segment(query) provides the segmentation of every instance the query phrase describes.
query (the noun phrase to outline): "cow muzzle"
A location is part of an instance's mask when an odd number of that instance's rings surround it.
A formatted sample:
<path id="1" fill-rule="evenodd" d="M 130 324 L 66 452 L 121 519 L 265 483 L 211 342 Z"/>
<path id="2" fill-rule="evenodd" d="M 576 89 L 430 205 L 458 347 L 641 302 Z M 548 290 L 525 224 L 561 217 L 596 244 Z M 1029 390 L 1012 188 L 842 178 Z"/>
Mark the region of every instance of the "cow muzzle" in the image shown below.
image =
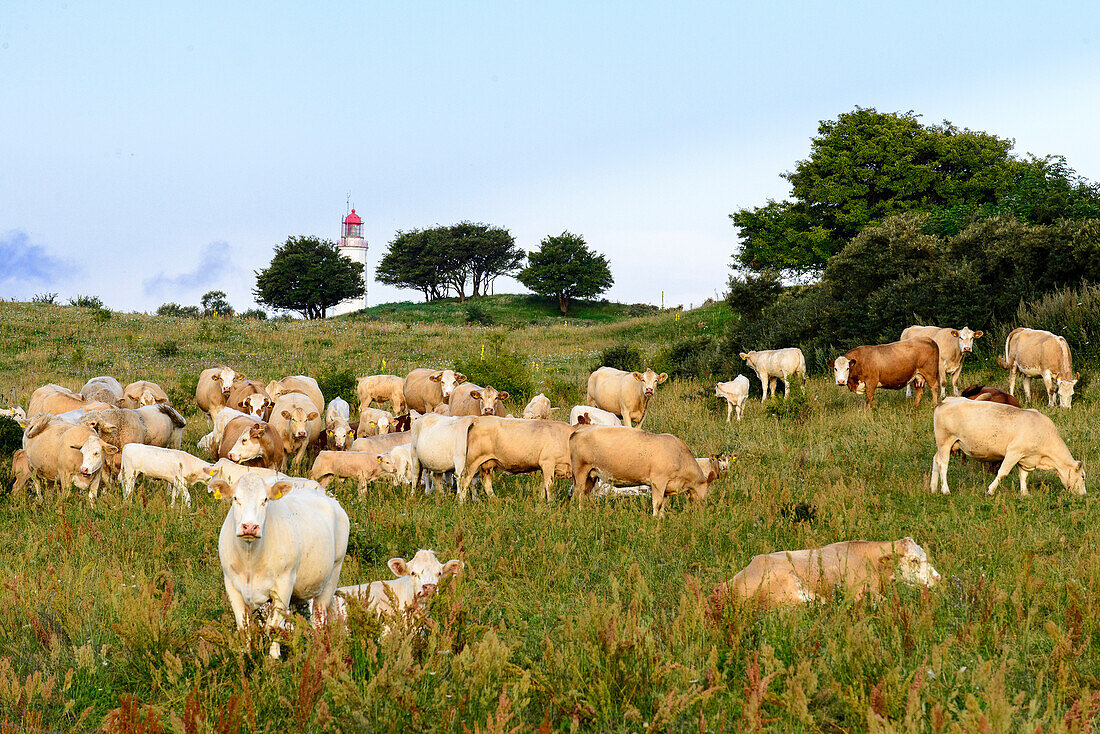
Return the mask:
<path id="1" fill-rule="evenodd" d="M 243 523 L 239 525 L 237 536 L 247 541 L 255 540 L 260 538 L 260 528 L 258 524 L 254 523 Z"/>
<path id="2" fill-rule="evenodd" d="M 230 388 L 228 387 L 223 386 L 222 391 L 224 395 L 228 395 L 230 391 Z"/>
<path id="3" fill-rule="evenodd" d="M 646 388 L 644 391 L 644 395 L 647 396 L 653 396 L 654 392 L 655 391 L 651 388 Z"/>
<path id="4" fill-rule="evenodd" d="M 80 474 L 85 476 L 89 476 L 94 475 L 95 471 L 85 466 L 81 466 L 79 470 Z"/>
<path id="5" fill-rule="evenodd" d="M 839 386 L 844 386 L 847 384 L 846 381 L 838 380 L 836 380 L 836 385 Z"/>
<path id="6" fill-rule="evenodd" d="M 305 438 L 308 434 L 304 431 L 298 431 L 294 434 L 296 438 Z"/>

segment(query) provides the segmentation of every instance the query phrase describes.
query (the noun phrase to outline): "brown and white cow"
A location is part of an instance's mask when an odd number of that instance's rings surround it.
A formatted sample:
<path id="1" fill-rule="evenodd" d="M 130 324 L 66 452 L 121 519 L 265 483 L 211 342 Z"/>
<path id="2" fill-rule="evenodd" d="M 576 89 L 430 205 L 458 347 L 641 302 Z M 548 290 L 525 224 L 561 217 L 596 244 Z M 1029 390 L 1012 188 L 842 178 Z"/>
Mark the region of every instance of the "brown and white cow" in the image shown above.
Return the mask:
<path id="1" fill-rule="evenodd" d="M 438 405 L 448 402 L 456 386 L 466 381 L 466 376 L 449 369 L 439 370 L 419 368 L 411 371 L 404 381 L 403 392 L 406 405 L 409 410 L 415 410 L 422 414 L 431 413 Z"/>
<path id="2" fill-rule="evenodd" d="M 509 399 L 509 393 L 497 391 L 492 385 L 483 388 L 473 383 L 465 382 L 456 387 L 449 402 L 449 415 L 455 417 L 468 415 L 485 416 L 493 415 L 503 417 L 506 412 L 502 401 Z"/>
<path id="3" fill-rule="evenodd" d="M 971 330 L 968 326 L 958 329 L 914 325 L 902 331 L 901 341 L 919 337 L 930 338 L 934 340 L 939 348 L 940 362 L 940 370 L 939 374 L 941 399 L 946 396 L 947 384 L 947 375 L 951 376 L 953 395 L 960 396 L 959 380 L 965 355 L 972 352 L 974 339 L 980 338 L 984 332 Z M 911 384 L 906 386 L 906 396 L 911 397 Z"/>
<path id="4" fill-rule="evenodd" d="M 221 365 L 201 371 L 196 388 L 196 403 L 200 409 L 208 415 L 212 422 L 214 416 L 226 403 L 227 398 L 234 382 L 245 378 L 231 368 Z"/>
<path id="5" fill-rule="evenodd" d="M 865 395 L 865 406 L 871 406 L 876 388 L 901 389 L 918 375 L 929 387 L 933 404 L 939 403 L 939 351 L 936 342 L 931 339 L 920 337 L 881 345 L 869 345 L 859 346 L 830 362 L 837 386 L 847 386 L 851 392 Z M 919 406 L 923 392 L 918 381 L 918 390 L 913 405 Z"/>
<path id="6" fill-rule="evenodd" d="M 997 360 L 1001 367 L 1009 370 L 1009 393 L 1014 395 L 1017 372 L 1021 373 L 1025 397 L 1029 402 L 1031 398 L 1030 377 L 1041 377 L 1046 388 L 1049 406 L 1054 407 L 1056 395 L 1060 408 L 1071 408 L 1074 389 L 1081 373 L 1073 374 L 1070 350 L 1065 338 L 1047 331 L 1019 327 L 1012 330 L 1006 339 L 1004 357 Z"/>
<path id="7" fill-rule="evenodd" d="M 1015 467 L 1019 468 L 1020 494 L 1027 495 L 1027 473 L 1036 469 L 1056 471 L 1064 486 L 1072 493 L 1083 496 L 1086 492 L 1084 463 L 1074 459 L 1053 422 L 1037 410 L 1016 408 L 1008 405 L 962 398 L 947 398 L 934 412 L 934 429 L 937 448 L 932 464 L 931 491 L 948 494 L 947 469 L 952 449 L 958 446 L 967 456 L 982 461 L 1000 461 L 1000 467 L 987 492 L 992 496 L 1000 482 Z"/>
<path id="8" fill-rule="evenodd" d="M 243 379 L 234 382 L 226 398 L 226 407 L 254 416 L 263 420 L 268 420 L 275 401 L 266 392 L 264 383 L 256 380 Z"/>
<path id="9" fill-rule="evenodd" d="M 608 411 L 621 417 L 624 427 L 639 426 L 645 415 L 649 401 L 655 393 L 657 385 L 664 383 L 669 377 L 666 373 L 657 374 L 648 367 L 644 373 L 624 371 L 604 366 L 594 371 L 590 376 L 587 385 L 586 404 Z"/>
<path id="10" fill-rule="evenodd" d="M 285 458 L 282 439 L 270 424 L 250 416 L 235 417 L 226 424 L 217 447 L 217 454 L 212 458 L 216 460 L 224 458 L 241 465 L 258 466 L 270 469 L 278 469 L 283 466 Z"/>
<path id="11" fill-rule="evenodd" d="M 1006 391 L 997 388 L 975 384 L 963 390 L 961 396 L 962 397 L 977 401 L 984 401 L 1005 404 L 1018 408 L 1022 407 L 1018 400 Z"/>
<path id="12" fill-rule="evenodd" d="M 789 397 L 790 382 L 788 378 L 792 375 L 798 375 L 806 379 L 806 365 L 804 356 L 799 348 L 785 348 L 784 349 L 753 351 L 738 354 L 746 362 L 747 366 L 755 371 L 762 386 L 762 401 L 767 400 L 769 393 L 774 397 L 778 380 L 782 379 L 784 383 L 784 396 Z"/>

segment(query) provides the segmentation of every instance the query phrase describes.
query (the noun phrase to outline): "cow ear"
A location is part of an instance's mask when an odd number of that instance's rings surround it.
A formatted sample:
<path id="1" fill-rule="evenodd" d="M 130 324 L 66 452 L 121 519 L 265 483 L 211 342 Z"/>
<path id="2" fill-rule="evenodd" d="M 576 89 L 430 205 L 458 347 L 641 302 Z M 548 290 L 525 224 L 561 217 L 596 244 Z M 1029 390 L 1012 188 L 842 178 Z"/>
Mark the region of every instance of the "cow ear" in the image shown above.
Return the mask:
<path id="1" fill-rule="evenodd" d="M 1080 377 L 1080 372 L 1078 371 L 1075 375 L 1073 381 L 1076 384 Z"/>
<path id="2" fill-rule="evenodd" d="M 509 393 L 506 391 L 498 394 L 498 399 L 502 401 L 506 400 L 510 397 Z"/>
<path id="3" fill-rule="evenodd" d="M 748 358 L 748 354 L 746 353 L 739 353 L 739 357 L 743 360 L 745 360 Z"/>
<path id="4" fill-rule="evenodd" d="M 263 436 L 265 432 L 263 426 L 259 425 L 253 425 L 250 429 L 250 436 L 257 438 Z"/>
<path id="5" fill-rule="evenodd" d="M 210 380 L 215 382 L 220 381 L 220 374 L 215 374 L 210 377 Z"/>
<path id="6" fill-rule="evenodd" d="M 581 414 L 577 416 L 577 420 L 576 425 L 587 425 L 591 424 L 591 420 L 588 414 Z"/>
<path id="7" fill-rule="evenodd" d="M 126 393 L 126 397 L 132 400 L 136 401 L 140 399 L 142 395 L 138 394 Z"/>
<path id="8" fill-rule="evenodd" d="M 464 568 L 464 564 L 461 560 L 453 559 L 444 564 L 442 570 L 442 576 L 444 577 L 456 574 Z"/>
<path id="9" fill-rule="evenodd" d="M 857 360 L 855 359 L 850 358 L 848 361 L 849 368 L 854 365 L 855 365 Z"/>
<path id="10" fill-rule="evenodd" d="M 383 459 L 381 454 L 380 453 L 377 457 L 378 463 L 381 464 Z"/>
<path id="11" fill-rule="evenodd" d="M 637 381 L 642 381 L 643 379 L 643 375 L 637 372 L 633 372 L 632 375 Z"/>
<path id="12" fill-rule="evenodd" d="M 408 564 L 404 558 L 390 558 L 387 565 L 391 571 L 396 576 L 401 577 L 409 575 L 410 571 Z"/>
<path id="13" fill-rule="evenodd" d="M 1082 460 L 1077 462 L 1077 471 L 1084 471 L 1085 469 L 1085 461 L 1083 458 Z"/>
<path id="14" fill-rule="evenodd" d="M 281 412 L 282 417 L 289 420 L 291 417 L 291 415 L 289 411 L 284 409 Z"/>
<path id="15" fill-rule="evenodd" d="M 979 330 L 979 331 L 975 332 L 972 338 L 976 339 L 982 337 L 984 333 L 983 331 Z"/>
<path id="16" fill-rule="evenodd" d="M 834 369 L 835 362 L 835 358 L 827 361 L 827 367 L 830 369 Z"/>
<path id="17" fill-rule="evenodd" d="M 476 400 L 480 400 L 481 398 L 481 392 L 479 391 L 471 391 L 470 393 L 470 397 Z"/>
<path id="18" fill-rule="evenodd" d="M 958 338 L 957 337 L 959 336 L 959 332 L 956 330 L 951 330 L 950 334 L 954 337 Z"/>
<path id="19" fill-rule="evenodd" d="M 267 496 L 269 500 L 276 500 L 280 498 L 293 488 L 293 485 L 287 481 L 279 481 L 267 488 Z"/>
<path id="20" fill-rule="evenodd" d="M 312 421 L 316 420 L 319 416 L 318 412 L 314 411 L 310 413 L 307 416 L 306 420 L 308 421 Z"/>
<path id="21" fill-rule="evenodd" d="M 708 485 L 714 482 L 718 477 L 717 472 L 712 469 L 709 473 L 706 481 Z"/>
<path id="22" fill-rule="evenodd" d="M 442 378 L 442 374 L 434 374 L 429 376 L 429 380 L 433 382 L 440 382 Z"/>
<path id="23" fill-rule="evenodd" d="M 216 499 L 231 498 L 233 495 L 233 489 L 229 483 L 221 479 L 215 479 L 208 483 L 208 491 L 212 493 Z"/>
<path id="24" fill-rule="evenodd" d="M 666 373 L 662 373 L 658 376 L 657 380 L 657 384 L 661 384 L 665 382 L 668 378 L 668 374 Z"/>
<path id="25" fill-rule="evenodd" d="M 118 448 L 111 444 L 107 443 L 103 443 L 103 449 L 105 453 L 110 454 L 114 454 L 118 452 Z"/>
<path id="26" fill-rule="evenodd" d="M 459 373 L 455 373 L 456 384 L 464 382 L 468 379 L 464 374 Z"/>

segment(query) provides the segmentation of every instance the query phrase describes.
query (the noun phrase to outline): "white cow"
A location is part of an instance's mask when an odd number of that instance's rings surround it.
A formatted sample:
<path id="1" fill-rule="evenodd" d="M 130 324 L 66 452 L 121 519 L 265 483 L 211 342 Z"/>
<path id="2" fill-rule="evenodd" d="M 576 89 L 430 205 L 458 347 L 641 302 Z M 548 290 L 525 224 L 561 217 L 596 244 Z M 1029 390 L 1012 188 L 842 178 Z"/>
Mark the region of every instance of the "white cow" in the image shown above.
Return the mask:
<path id="1" fill-rule="evenodd" d="M 577 425 L 581 422 L 580 417 L 585 415 L 587 424 L 596 425 L 618 426 L 623 424 L 620 419 L 616 414 L 595 407 L 583 405 L 577 405 L 571 409 L 569 421 L 571 425 Z"/>
<path id="2" fill-rule="evenodd" d="M 412 470 L 412 448 L 411 443 L 393 447 L 384 453 L 380 454 L 380 463 L 383 471 L 393 476 L 398 482 L 408 485 L 414 485 L 417 479 Z"/>
<path id="3" fill-rule="evenodd" d="M 1030 378 L 1041 377 L 1046 388 L 1049 406 L 1054 407 L 1056 395 L 1059 406 L 1067 409 L 1071 407 L 1074 388 L 1081 373 L 1073 373 L 1070 349 L 1065 338 L 1047 331 L 1019 327 L 1012 331 L 1006 339 L 1004 357 L 998 359 L 1000 366 L 1010 371 L 1009 395 L 1014 393 L 1017 372 L 1022 373 L 1025 398 L 1031 401 Z"/>
<path id="4" fill-rule="evenodd" d="M 171 505 L 174 506 L 177 496 L 182 496 L 186 506 L 191 507 L 191 497 L 188 489 L 191 484 L 207 482 L 208 476 L 206 470 L 210 468 L 211 464 L 183 451 L 167 448 L 131 443 L 122 447 L 120 480 L 124 499 L 128 499 L 134 489 L 136 478 L 140 475 L 169 482 L 172 486 Z"/>
<path id="5" fill-rule="evenodd" d="M 964 356 L 973 351 L 973 340 L 984 336 L 981 330 L 975 332 L 968 327 L 957 329 L 915 325 L 907 328 L 901 333 L 901 340 L 908 340 L 921 337 L 929 338 L 936 342 L 939 349 L 939 375 L 941 399 L 946 396 L 947 384 L 947 375 L 951 376 L 953 395 L 960 396 L 959 382 Z M 906 386 L 906 397 L 912 397 L 912 381 Z"/>
<path id="6" fill-rule="evenodd" d="M 361 438 L 379 435 L 384 435 L 393 431 L 395 427 L 393 414 L 381 409 L 365 407 L 360 410 L 360 420 L 358 429 L 356 433 L 356 438 Z"/>
<path id="7" fill-rule="evenodd" d="M 468 429 L 475 416 L 454 417 L 429 414 L 414 422 L 411 429 L 412 463 L 410 471 L 414 477 L 422 477 L 425 493 L 430 492 L 429 479 L 451 472 L 456 492 L 458 488 L 458 482 L 465 468 Z"/>
<path id="8" fill-rule="evenodd" d="M 402 558 L 392 558 L 386 563 L 397 579 L 387 580 L 339 588 L 336 594 L 349 599 L 356 599 L 366 604 L 368 608 L 385 617 L 397 617 L 408 611 L 424 612 L 441 579 L 449 575 L 456 574 L 464 568 L 462 560 L 453 559 L 444 564 L 440 562 L 432 550 L 420 549 L 410 562 Z"/>
<path id="9" fill-rule="evenodd" d="M 347 450 L 354 438 L 350 422 L 350 405 L 343 398 L 337 397 L 329 402 L 325 414 L 325 427 L 327 446 L 329 450 Z"/>
<path id="10" fill-rule="evenodd" d="M 314 600 L 314 623 L 322 621 L 329 608 L 338 583 L 348 543 L 350 525 L 347 514 L 336 500 L 321 492 L 293 488 L 289 483 L 281 481 L 269 486 L 257 473 L 246 473 L 235 485 L 216 479 L 210 482 L 215 497 L 229 500 L 230 506 L 219 535 L 219 553 L 226 591 L 239 629 L 246 627 L 253 610 L 269 601 L 273 602 L 266 624 L 269 629 L 281 626 L 292 603 Z M 279 657 L 279 642 L 271 643 L 271 657 Z"/>
<path id="11" fill-rule="evenodd" d="M 762 402 L 769 398 L 769 388 L 771 396 L 775 395 L 778 380 L 782 379 L 784 383 L 784 395 L 788 398 L 790 385 L 789 376 L 796 374 L 806 379 L 806 365 L 804 356 L 799 348 L 786 348 L 784 349 L 753 351 L 738 354 L 749 367 L 755 371 L 762 386 Z"/>
<path id="12" fill-rule="evenodd" d="M 622 417 L 622 425 L 627 427 L 640 426 L 646 413 L 649 400 L 653 397 L 657 386 L 664 383 L 669 377 L 666 373 L 658 374 L 648 367 L 644 373 L 624 371 L 609 367 L 602 366 L 590 374 L 587 385 L 586 404 L 614 413 Z"/>
<path id="13" fill-rule="evenodd" d="M 242 465 L 225 458 L 221 458 L 204 470 L 207 479 L 221 479 L 230 483 L 234 483 L 240 480 L 245 474 L 252 473 L 261 477 L 267 484 L 272 485 L 280 481 L 288 482 L 296 489 L 306 489 L 324 492 L 325 490 L 319 483 L 309 478 L 291 476 L 274 469 Z M 214 491 L 208 486 L 207 492 Z"/>
<path id="14" fill-rule="evenodd" d="M 743 411 L 748 399 L 750 385 L 747 376 L 739 375 L 732 381 L 716 383 L 716 396 L 727 401 L 727 422 L 730 422 L 732 410 L 736 409 L 737 420 L 742 421 Z"/>

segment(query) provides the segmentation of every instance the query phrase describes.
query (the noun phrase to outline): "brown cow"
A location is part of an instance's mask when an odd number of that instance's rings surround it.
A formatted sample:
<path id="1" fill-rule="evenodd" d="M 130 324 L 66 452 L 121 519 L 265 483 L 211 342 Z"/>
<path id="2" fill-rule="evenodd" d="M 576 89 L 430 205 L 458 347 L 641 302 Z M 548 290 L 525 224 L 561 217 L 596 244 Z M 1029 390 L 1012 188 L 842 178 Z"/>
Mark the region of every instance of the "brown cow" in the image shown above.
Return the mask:
<path id="1" fill-rule="evenodd" d="M 1008 392 L 992 387 L 974 384 L 962 391 L 961 396 L 973 400 L 991 402 L 1009 405 L 1018 408 L 1022 407 L 1018 400 Z"/>
<path id="2" fill-rule="evenodd" d="M 934 340 L 926 338 L 915 338 L 886 344 L 859 346 L 830 362 L 838 386 L 846 385 L 851 392 L 865 395 L 865 406 L 871 406 L 876 388 L 899 389 L 905 387 L 915 377 L 921 377 L 916 381 L 917 391 L 913 406 L 919 406 L 923 392 L 921 380 L 928 385 L 934 406 L 939 402 L 939 348 Z"/>
<path id="3" fill-rule="evenodd" d="M 225 406 L 264 420 L 269 420 L 274 401 L 266 391 L 264 383 L 256 380 L 244 379 L 234 382 L 226 398 Z"/>
<path id="4" fill-rule="evenodd" d="M 491 416 L 475 419 L 467 430 L 465 473 L 460 480 L 459 499 L 464 500 L 474 475 L 480 471 L 482 484 L 490 494 L 492 487 L 492 470 L 496 467 L 512 474 L 541 471 L 543 496 L 547 500 L 551 500 L 551 487 L 555 478 L 572 476 L 569 448 L 569 439 L 574 427 L 564 422 L 535 419 L 502 418 Z"/>
<path id="5" fill-rule="evenodd" d="M 279 469 L 283 463 L 284 455 L 282 439 L 271 425 L 250 416 L 240 416 L 232 419 L 225 427 L 214 458 L 216 460 L 224 458 L 239 464 L 251 466 L 258 466 L 271 469 Z"/>
<path id="6" fill-rule="evenodd" d="M 436 406 L 448 402 L 456 386 L 466 381 L 466 376 L 449 369 L 441 370 L 434 370 L 426 368 L 419 368 L 411 371 L 406 378 L 403 387 L 404 398 L 407 409 L 415 410 L 422 414 L 433 412 Z"/>
<path id="7" fill-rule="evenodd" d="M 310 478 L 327 488 L 334 479 L 350 478 L 356 481 L 359 492 L 364 494 L 368 484 L 384 474 L 379 454 L 371 452 L 353 451 L 321 451 L 315 460 L 310 472 Z"/>

